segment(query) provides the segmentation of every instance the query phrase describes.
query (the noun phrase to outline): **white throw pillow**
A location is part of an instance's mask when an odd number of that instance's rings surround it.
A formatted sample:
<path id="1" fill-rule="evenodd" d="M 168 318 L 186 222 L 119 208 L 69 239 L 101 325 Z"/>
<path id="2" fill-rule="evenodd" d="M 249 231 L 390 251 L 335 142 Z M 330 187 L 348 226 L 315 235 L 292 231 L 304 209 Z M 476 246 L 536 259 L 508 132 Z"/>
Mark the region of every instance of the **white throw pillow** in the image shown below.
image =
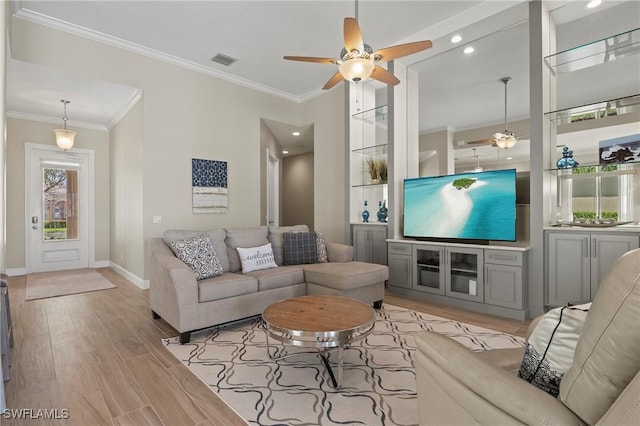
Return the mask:
<path id="1" fill-rule="evenodd" d="M 274 255 L 271 244 L 270 242 L 261 246 L 249 248 L 237 248 L 238 253 L 242 266 L 242 272 L 245 273 L 260 270 L 274 268 L 278 266 L 275 262 Z"/>
<path id="2" fill-rule="evenodd" d="M 210 238 L 206 235 L 199 235 L 189 239 L 170 241 L 171 247 L 177 257 L 192 269 L 195 275 L 197 280 L 202 280 L 223 274 L 223 269 L 220 262 L 217 257 Z"/>
<path id="3" fill-rule="evenodd" d="M 522 364 L 519 371 L 518 376 L 555 397 L 558 397 L 560 382 L 565 373 L 572 365 L 575 350 L 582 328 L 590 307 L 591 303 L 553 309 L 545 314 L 536 326 L 528 340 Z"/>

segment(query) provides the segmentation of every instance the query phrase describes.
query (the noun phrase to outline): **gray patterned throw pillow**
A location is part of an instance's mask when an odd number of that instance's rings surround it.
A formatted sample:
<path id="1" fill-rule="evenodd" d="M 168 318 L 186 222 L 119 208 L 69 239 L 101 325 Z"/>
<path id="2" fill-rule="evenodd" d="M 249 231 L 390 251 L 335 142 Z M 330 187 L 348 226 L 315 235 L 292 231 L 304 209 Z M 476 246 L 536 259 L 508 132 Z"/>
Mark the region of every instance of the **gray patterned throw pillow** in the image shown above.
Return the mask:
<path id="1" fill-rule="evenodd" d="M 310 264 L 317 263 L 318 259 L 316 240 L 316 232 L 297 232 L 295 233 L 284 233 L 284 264 L 289 265 Z"/>
<path id="2" fill-rule="evenodd" d="M 201 235 L 187 239 L 171 241 L 171 247 L 177 257 L 192 269 L 195 275 L 197 280 L 202 280 L 223 274 L 223 269 L 220 262 L 217 257 L 210 238 L 206 235 Z"/>

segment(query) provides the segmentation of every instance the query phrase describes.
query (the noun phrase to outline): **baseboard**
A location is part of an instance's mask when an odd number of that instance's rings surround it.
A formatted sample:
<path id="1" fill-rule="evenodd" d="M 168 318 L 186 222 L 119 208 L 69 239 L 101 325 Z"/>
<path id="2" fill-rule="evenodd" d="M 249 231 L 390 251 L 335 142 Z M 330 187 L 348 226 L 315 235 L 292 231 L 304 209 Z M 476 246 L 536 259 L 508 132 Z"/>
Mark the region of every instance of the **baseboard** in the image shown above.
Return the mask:
<path id="1" fill-rule="evenodd" d="M 110 262 L 109 267 L 122 276 L 134 284 L 141 289 L 149 289 L 149 280 L 145 280 L 130 272 L 114 262 Z"/>
<path id="2" fill-rule="evenodd" d="M 109 260 L 106 260 L 102 261 L 94 261 L 90 267 L 93 268 L 107 268 L 111 266 L 111 262 Z"/>
<path id="3" fill-rule="evenodd" d="M 26 268 L 22 267 L 24 268 L 9 268 L 5 270 L 5 273 L 9 276 L 17 276 L 26 275 Z"/>

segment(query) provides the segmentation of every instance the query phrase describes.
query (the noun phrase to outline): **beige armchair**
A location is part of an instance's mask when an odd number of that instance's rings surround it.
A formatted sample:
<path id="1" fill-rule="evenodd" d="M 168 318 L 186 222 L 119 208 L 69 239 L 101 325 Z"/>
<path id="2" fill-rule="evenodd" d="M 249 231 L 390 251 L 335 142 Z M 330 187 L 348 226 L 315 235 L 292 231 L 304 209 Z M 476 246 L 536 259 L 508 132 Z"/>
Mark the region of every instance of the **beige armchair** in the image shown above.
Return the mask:
<path id="1" fill-rule="evenodd" d="M 416 335 L 416 369 L 420 425 L 463 425 L 474 424 L 497 425 L 523 424 L 532 425 L 640 425 L 640 248 L 621 256 L 600 286 L 584 325 L 575 351 L 573 363 L 561 381 L 559 398 L 555 398 L 518 377 L 515 373 L 523 355 L 523 351 L 511 350 L 498 350 L 475 353 L 449 338 L 428 331 Z"/>

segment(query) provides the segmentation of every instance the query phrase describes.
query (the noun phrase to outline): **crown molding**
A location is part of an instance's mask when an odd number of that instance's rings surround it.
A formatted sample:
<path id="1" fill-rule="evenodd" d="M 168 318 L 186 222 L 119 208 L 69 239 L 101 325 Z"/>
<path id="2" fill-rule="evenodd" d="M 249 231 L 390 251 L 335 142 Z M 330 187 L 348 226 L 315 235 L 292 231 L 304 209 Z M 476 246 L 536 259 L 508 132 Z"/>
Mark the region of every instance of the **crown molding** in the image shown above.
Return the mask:
<path id="1" fill-rule="evenodd" d="M 142 89 L 135 89 L 129 98 L 124 108 L 119 112 L 107 123 L 106 128 L 110 130 L 133 108 L 142 97 L 143 93 Z"/>
<path id="2" fill-rule="evenodd" d="M 60 126 L 60 122 L 61 118 L 35 114 L 28 113 L 17 111 L 7 111 L 6 116 L 12 118 L 33 121 L 48 123 L 53 124 Z M 108 129 L 107 126 L 103 125 L 85 122 L 74 121 L 73 122 L 73 127 L 78 128 L 82 128 L 101 131 L 109 131 L 109 127 Z"/>
<path id="3" fill-rule="evenodd" d="M 276 89 L 242 78 L 190 61 L 106 34 L 33 11 L 22 7 L 20 0 L 11 3 L 17 10 L 13 13 L 14 17 L 68 33 L 128 51 L 186 69 L 217 78 L 255 90 L 291 101 L 300 103 L 315 97 L 322 93 L 320 90 L 315 90 L 300 96 Z"/>

